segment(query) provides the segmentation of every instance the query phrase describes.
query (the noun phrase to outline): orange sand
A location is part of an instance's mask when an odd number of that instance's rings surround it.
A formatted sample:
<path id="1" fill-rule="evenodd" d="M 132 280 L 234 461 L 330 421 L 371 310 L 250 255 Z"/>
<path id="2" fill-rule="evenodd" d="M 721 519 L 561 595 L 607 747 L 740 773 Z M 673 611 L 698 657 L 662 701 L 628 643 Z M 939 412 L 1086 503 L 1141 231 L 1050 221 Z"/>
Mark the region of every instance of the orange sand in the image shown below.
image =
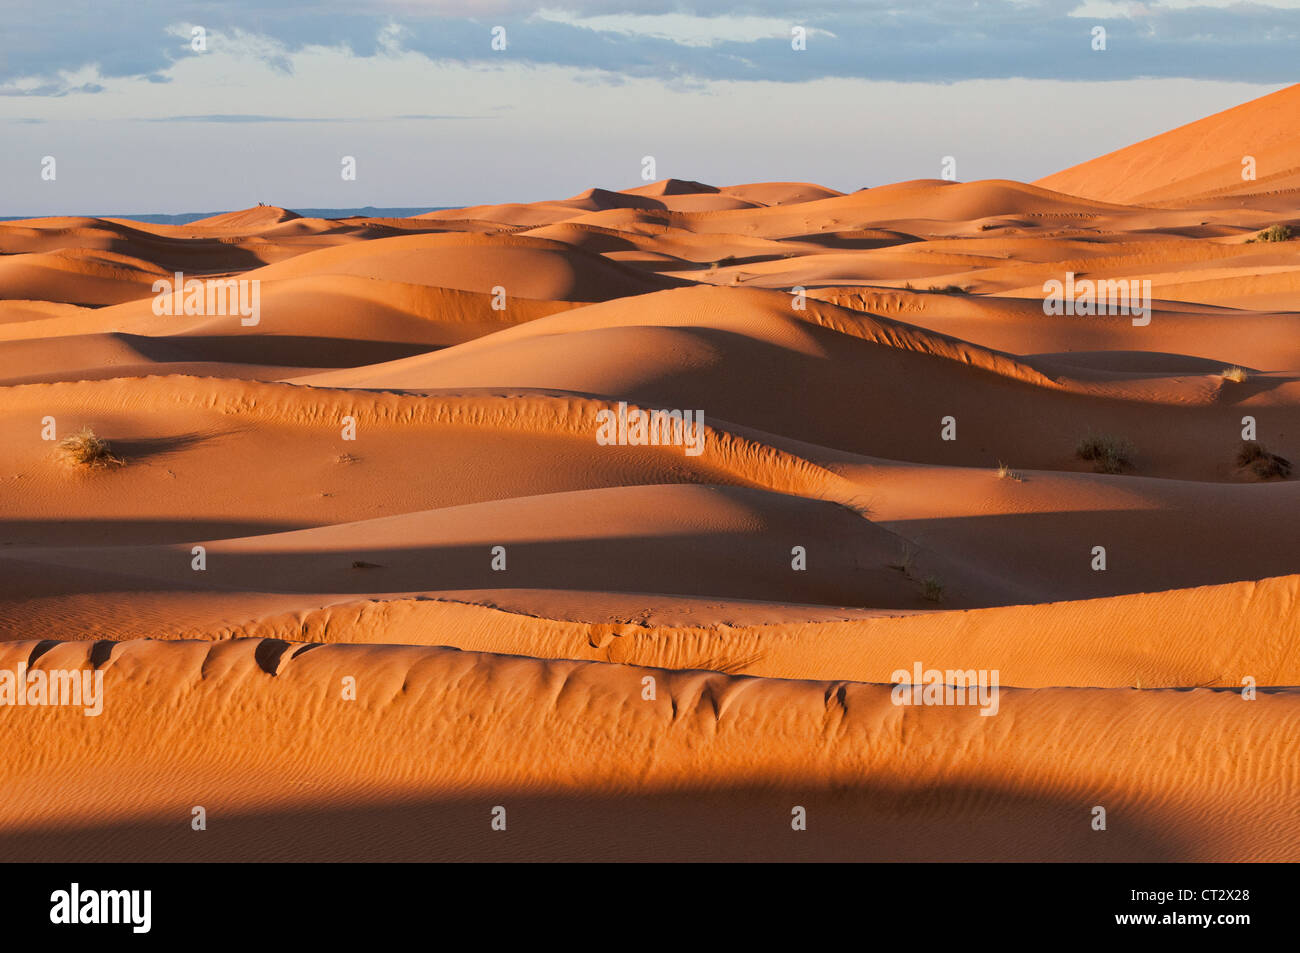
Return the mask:
<path id="1" fill-rule="evenodd" d="M 71 217 L 0 223 L 0 667 L 102 671 L 104 712 L 7 706 L 0 717 L 0 844 L 6 857 L 40 859 L 841 859 L 1300 860 L 1300 482 L 1238 465 L 1245 416 L 1269 452 L 1300 463 L 1300 242 L 1247 242 L 1270 224 L 1300 224 L 1300 85 L 1029 184 L 918 180 L 847 194 L 801 182 L 716 187 L 679 179 L 537 203 L 482 206 L 401 219 L 319 220 L 264 206 L 177 227 Z M 260 281 L 260 317 L 154 314 L 152 284 L 175 274 Z M 891 704 L 893 673 L 923 667 L 999 671 L 999 710 Z M 1065 276 L 1151 281 L 1152 317 L 1044 315 L 1043 283 Z M 600 445 L 597 415 L 620 406 L 704 411 L 703 448 Z M 68 464 L 41 432 L 50 416 L 61 438 L 89 425 L 124 463 L 95 469 Z M 1133 448 L 1123 473 L 1098 473 L 1075 449 L 1088 433 L 1122 436 Z M 1258 181 L 1239 178 L 1244 153 L 1257 155 Z M 207 809 L 208 831 L 191 831 L 192 807 Z M 507 832 L 490 830 L 495 805 L 507 808 Z M 793 807 L 807 808 L 808 830 L 791 830 Z M 1092 830 L 1093 807 L 1107 808 L 1107 830 Z"/>

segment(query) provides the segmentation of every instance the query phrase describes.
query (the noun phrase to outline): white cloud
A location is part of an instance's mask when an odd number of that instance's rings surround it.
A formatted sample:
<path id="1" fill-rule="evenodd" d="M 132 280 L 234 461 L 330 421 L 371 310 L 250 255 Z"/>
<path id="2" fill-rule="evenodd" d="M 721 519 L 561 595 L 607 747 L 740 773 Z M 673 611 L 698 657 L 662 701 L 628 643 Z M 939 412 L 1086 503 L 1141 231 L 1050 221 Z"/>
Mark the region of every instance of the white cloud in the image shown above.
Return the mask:
<path id="1" fill-rule="evenodd" d="M 811 26 L 799 19 L 729 14 L 706 16 L 687 13 L 579 15 L 569 11 L 545 9 L 538 12 L 534 18 L 598 31 L 668 40 L 686 47 L 709 47 L 726 42 L 746 43 L 775 38 L 789 38 L 792 26 L 803 25 L 810 35 L 834 36 L 833 32 Z"/>

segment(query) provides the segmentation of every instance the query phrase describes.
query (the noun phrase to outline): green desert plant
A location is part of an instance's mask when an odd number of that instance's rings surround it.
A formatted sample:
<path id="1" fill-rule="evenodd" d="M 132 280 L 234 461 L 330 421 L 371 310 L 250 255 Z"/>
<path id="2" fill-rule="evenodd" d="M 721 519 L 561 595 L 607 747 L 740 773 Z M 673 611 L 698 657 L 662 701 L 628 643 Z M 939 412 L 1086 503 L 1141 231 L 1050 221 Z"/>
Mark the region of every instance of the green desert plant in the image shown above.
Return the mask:
<path id="1" fill-rule="evenodd" d="M 1121 473 L 1133 467 L 1134 448 L 1128 440 L 1117 436 L 1102 434 L 1089 434 L 1081 439 L 1076 446 L 1076 454 L 1082 459 L 1093 462 L 1095 470 L 1100 473 L 1115 474 Z"/>
<path id="2" fill-rule="evenodd" d="M 1264 242 L 1283 242 L 1291 240 L 1294 236 L 1294 231 L 1286 224 L 1276 224 L 1262 231 L 1252 238 L 1247 240 L 1247 243 Z"/>
<path id="3" fill-rule="evenodd" d="M 88 468 L 101 468 L 123 465 L 123 460 L 113 454 L 109 442 L 97 436 L 89 426 L 84 428 L 60 441 L 58 445 L 58 450 L 63 459 L 72 466 Z"/>

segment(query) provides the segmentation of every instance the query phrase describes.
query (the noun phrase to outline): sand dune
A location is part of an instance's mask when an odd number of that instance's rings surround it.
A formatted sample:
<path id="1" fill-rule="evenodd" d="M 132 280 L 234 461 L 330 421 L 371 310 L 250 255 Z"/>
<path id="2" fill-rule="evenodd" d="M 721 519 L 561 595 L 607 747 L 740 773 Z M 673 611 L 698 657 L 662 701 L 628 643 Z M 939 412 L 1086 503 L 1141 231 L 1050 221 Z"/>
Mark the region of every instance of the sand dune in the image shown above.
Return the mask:
<path id="1" fill-rule="evenodd" d="M 715 185 L 675 178 L 542 201 L 442 210 L 408 219 L 318 219 L 268 204 L 176 227 L 72 216 L 0 224 L 0 674 L 23 667 L 103 675 L 102 713 L 28 704 L 4 712 L 0 846 L 8 857 L 50 860 L 481 859 L 1300 860 L 1295 738 L 1300 713 L 1300 243 L 1267 228 L 1300 222 L 1294 87 L 1031 183 L 915 180 L 847 193 L 801 181 Z M 258 289 L 259 315 L 158 310 L 154 283 L 177 274 Z M 1066 280 L 1133 292 L 1113 314 L 1052 307 L 1051 286 Z M 923 704 L 898 705 L 892 684 L 921 665 L 951 687 Z M 967 673 L 997 678 L 989 716 L 954 693 Z M 201 843 L 188 827 L 196 804 L 210 812 Z M 509 811 L 508 836 L 489 827 L 493 806 Z M 1240 178 L 1244 154 L 1257 158 L 1257 178 Z M 790 828 L 795 806 L 808 810 L 807 831 Z"/>
<path id="2" fill-rule="evenodd" d="M 1033 469 L 1091 469 L 1073 455 L 1077 441 L 1091 431 L 1124 433 L 1141 449 L 1141 474 L 1203 480 L 1231 479 L 1243 414 L 1268 406 L 1258 417 L 1269 422 L 1260 439 L 1286 453 L 1300 452 L 1293 439 L 1300 421 L 1300 388 L 1286 374 L 1236 386 L 1218 376 L 1229 362 L 1138 355 L 1118 360 L 1112 352 L 1021 357 L 929 331 L 894 318 L 807 301 L 805 311 L 794 311 L 788 294 L 746 289 L 691 288 L 607 303 L 555 314 L 455 348 L 374 366 L 301 376 L 299 382 L 334 387 L 378 387 L 408 390 L 517 387 L 626 398 L 642 405 L 708 408 L 718 419 L 863 455 L 936 464 L 995 467 L 1000 460 Z M 875 412 L 915 379 L 936 382 L 887 415 Z M 952 414 L 967 428 L 956 442 L 940 440 L 941 419 Z M 1031 398 L 1044 412 L 1028 419 L 1016 409 Z M 1286 337 L 1285 322 L 1277 322 L 1277 338 Z"/>
<path id="3" fill-rule="evenodd" d="M 645 274 L 560 243 L 524 236 L 460 233 L 394 237 L 319 252 L 266 267 L 248 275 L 262 280 L 319 275 L 353 275 L 492 294 L 500 286 L 508 297 L 572 301 L 592 301 L 644 293 L 678 285 L 676 280 Z"/>
<path id="4" fill-rule="evenodd" d="M 209 230 L 247 230 L 260 229 L 303 218 L 293 211 L 273 206 L 259 206 L 259 207 L 221 214 L 198 220 L 190 225 L 195 228 Z"/>
<path id="5" fill-rule="evenodd" d="M 886 687 L 846 682 L 788 681 L 394 646 L 327 646 L 242 639 L 215 644 L 187 642 L 2 647 L 6 665 L 33 660 L 42 668 L 102 667 L 108 703 L 98 719 L 65 712 L 57 719 L 0 722 L 7 745 L 38 745 L 47 755 L 22 773 L 7 759 L 0 835 L 11 858 L 104 859 L 128 850 L 141 859 L 523 858 L 759 859 L 763 858 L 938 859 L 954 856 L 1088 861 L 1289 858 L 1298 850 L 1289 793 L 1297 780 L 1290 750 L 1300 713 L 1294 692 L 1269 693 L 1248 704 L 1232 693 L 1078 689 L 1004 690 L 996 719 L 962 708 L 899 708 Z M 196 838 L 187 826 L 195 805 L 204 807 L 213 836 Z M 494 805 L 506 808 L 508 842 L 488 826 Z M 789 819 L 795 806 L 808 812 L 808 831 L 793 834 Z M 1105 837 L 1090 829 L 1095 805 L 1109 811 Z M 763 778 L 753 776 L 754 749 L 768 752 Z M 344 701 L 340 687 L 350 677 L 358 686 L 356 701 Z M 282 725 L 311 725 L 285 745 Z M 158 695 L 168 698 L 171 718 L 158 722 Z M 653 701 L 641 698 L 646 676 L 657 682 Z"/>
<path id="6" fill-rule="evenodd" d="M 1285 206 L 1295 212 L 1295 193 L 1300 187 L 1300 133 L 1296 132 L 1294 118 L 1300 114 L 1300 87 L 1293 86 L 1196 121 L 1039 180 L 1043 187 L 1106 201 L 1136 204 L 1176 205 L 1228 197 L 1288 193 Z M 1243 157 L 1256 159 L 1253 177 L 1243 177 Z"/>
<path id="7" fill-rule="evenodd" d="M 1031 689 L 1057 685 L 1158 688 L 1188 686 L 1239 688 L 1247 674 L 1263 685 L 1293 685 L 1298 677 L 1291 647 L 1298 632 L 1296 575 L 1249 582 L 1067 602 L 970 610 L 875 613 L 849 609 L 826 610 L 752 602 L 659 599 L 650 609 L 644 593 L 617 600 L 587 591 L 479 590 L 337 603 L 307 612 L 273 613 L 235 627 L 203 622 L 176 634 L 186 638 L 248 637 L 317 642 L 371 642 L 399 637 L 403 643 L 450 645 L 467 650 L 622 663 L 792 679 L 832 679 L 887 683 L 896 669 L 922 657 L 946 669 L 997 667 L 1006 683 Z M 1226 632 L 1215 614 L 1227 610 L 1239 624 Z M 1037 639 L 1023 640 L 1014 636 L 1030 618 Z"/>

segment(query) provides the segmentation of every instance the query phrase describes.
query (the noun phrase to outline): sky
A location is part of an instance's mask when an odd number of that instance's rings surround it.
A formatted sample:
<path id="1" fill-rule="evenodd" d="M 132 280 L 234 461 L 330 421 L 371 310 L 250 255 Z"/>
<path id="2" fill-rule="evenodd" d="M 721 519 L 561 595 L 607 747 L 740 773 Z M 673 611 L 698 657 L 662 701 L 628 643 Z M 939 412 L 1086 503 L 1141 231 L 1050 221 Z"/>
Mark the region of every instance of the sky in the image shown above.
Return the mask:
<path id="1" fill-rule="evenodd" d="M 1291 84 L 1300 44 L 1300 0 L 1118 2 L 1111 0 L 754 0 L 748 3 L 603 0 L 538 5 L 507 0 L 227 0 L 221 3 L 157 0 L 112 4 L 96 0 L 0 0 L 0 215 L 214 212 L 265 203 L 291 207 L 429 207 L 564 198 L 593 186 L 618 189 L 669 176 L 721 185 L 755 181 L 812 181 L 843 190 L 939 175 L 951 155 L 958 180 L 1034 179 Z"/>

